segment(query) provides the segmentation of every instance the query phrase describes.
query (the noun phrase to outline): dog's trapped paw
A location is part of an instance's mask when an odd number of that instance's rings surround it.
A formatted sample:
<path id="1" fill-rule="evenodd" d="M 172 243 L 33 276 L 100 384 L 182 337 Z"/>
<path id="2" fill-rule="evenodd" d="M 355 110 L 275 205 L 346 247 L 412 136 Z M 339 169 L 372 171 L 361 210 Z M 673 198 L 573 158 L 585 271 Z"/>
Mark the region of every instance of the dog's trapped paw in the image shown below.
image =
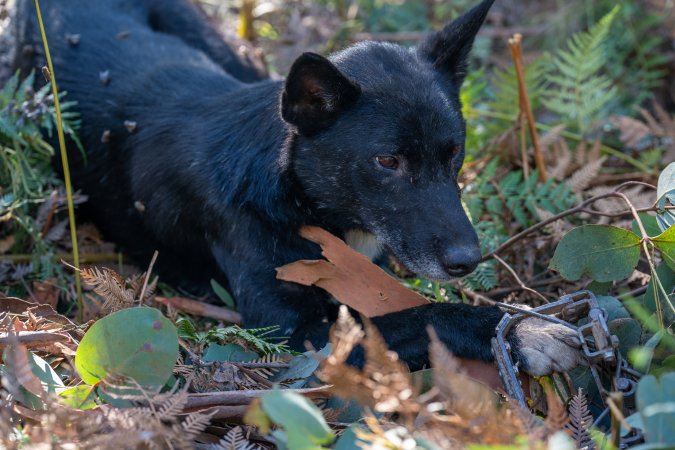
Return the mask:
<path id="1" fill-rule="evenodd" d="M 534 317 L 527 317 L 515 325 L 510 337 L 517 357 L 522 369 L 531 375 L 538 376 L 549 374 L 553 372 L 565 372 L 586 362 L 581 351 L 581 343 L 575 331 L 571 328 Z"/>

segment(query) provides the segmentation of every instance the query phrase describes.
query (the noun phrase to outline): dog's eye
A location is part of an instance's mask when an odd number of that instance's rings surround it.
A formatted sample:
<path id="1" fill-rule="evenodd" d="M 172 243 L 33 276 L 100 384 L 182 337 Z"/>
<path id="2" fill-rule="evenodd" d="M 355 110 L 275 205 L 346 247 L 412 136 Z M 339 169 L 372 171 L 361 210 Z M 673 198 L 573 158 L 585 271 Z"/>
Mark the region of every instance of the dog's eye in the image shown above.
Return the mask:
<path id="1" fill-rule="evenodd" d="M 378 156 L 376 158 L 377 163 L 384 168 L 388 169 L 393 170 L 397 169 L 399 165 L 399 161 L 396 157 L 388 155 L 384 155 Z"/>
<path id="2" fill-rule="evenodd" d="M 461 147 L 459 146 L 455 146 L 451 148 L 451 154 L 453 157 L 457 155 L 461 152 Z"/>

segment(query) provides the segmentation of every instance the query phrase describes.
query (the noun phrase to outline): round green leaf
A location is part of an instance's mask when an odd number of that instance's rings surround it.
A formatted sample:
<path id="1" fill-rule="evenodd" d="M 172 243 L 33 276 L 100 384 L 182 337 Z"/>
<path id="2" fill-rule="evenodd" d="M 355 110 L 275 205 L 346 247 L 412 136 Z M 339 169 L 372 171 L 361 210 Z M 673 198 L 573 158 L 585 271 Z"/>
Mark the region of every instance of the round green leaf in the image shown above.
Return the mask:
<path id="1" fill-rule="evenodd" d="M 76 386 L 66 389 L 58 394 L 60 398 L 64 401 L 64 403 L 74 408 L 84 410 L 93 408 L 97 406 L 96 399 L 97 397 L 94 386 L 84 384 L 82 385 Z"/>
<path id="2" fill-rule="evenodd" d="M 334 436 L 318 408 L 307 399 L 296 393 L 276 389 L 262 397 L 262 408 L 274 423 L 283 427 L 286 433 L 288 448 L 318 448 L 322 445 L 329 444 L 334 440 Z"/>
<path id="3" fill-rule="evenodd" d="M 671 270 L 675 271 L 675 225 L 671 226 L 665 231 L 652 239 L 652 241 L 656 247 L 660 250 L 662 258 Z"/>
<path id="4" fill-rule="evenodd" d="M 178 355 L 178 338 L 175 326 L 155 308 L 139 307 L 121 310 L 99 320 L 87 331 L 78 348 L 75 361 L 76 368 L 83 381 L 94 385 L 110 375 L 132 378 L 142 386 L 163 386 L 170 377 Z"/>
<path id="5" fill-rule="evenodd" d="M 648 443 L 666 443 L 670 445 L 675 445 L 675 373 L 666 373 L 658 380 L 653 376 L 649 375 L 642 378 L 638 384 L 637 395 L 637 403 L 645 429 L 644 429 Z"/>
<path id="6" fill-rule="evenodd" d="M 573 229 L 565 235 L 557 247 L 549 267 L 560 272 L 563 277 L 572 281 L 580 279 L 584 274 L 597 281 L 602 282 L 619 280 L 628 277 L 636 267 L 640 253 L 640 238 L 630 231 L 621 228 L 605 225 L 585 225 Z"/>

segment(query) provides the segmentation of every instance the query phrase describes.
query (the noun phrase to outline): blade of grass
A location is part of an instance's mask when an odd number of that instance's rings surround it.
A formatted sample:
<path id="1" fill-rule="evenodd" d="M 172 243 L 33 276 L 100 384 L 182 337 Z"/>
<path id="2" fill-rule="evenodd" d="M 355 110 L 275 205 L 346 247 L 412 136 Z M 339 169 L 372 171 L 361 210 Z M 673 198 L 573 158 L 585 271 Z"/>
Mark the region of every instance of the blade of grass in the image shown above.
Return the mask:
<path id="1" fill-rule="evenodd" d="M 65 185 L 67 197 L 68 209 L 74 268 L 79 269 L 79 257 L 72 190 L 72 186 L 64 136 L 60 105 L 54 71 L 52 63 L 41 12 L 38 0 L 34 0 L 35 7 L 45 54 L 54 101 L 57 125 L 57 131 L 61 160 L 63 168 Z M 84 313 L 80 274 L 79 270 L 75 270 L 75 278 L 77 301 L 78 308 L 77 313 L 77 321 L 83 322 Z"/>

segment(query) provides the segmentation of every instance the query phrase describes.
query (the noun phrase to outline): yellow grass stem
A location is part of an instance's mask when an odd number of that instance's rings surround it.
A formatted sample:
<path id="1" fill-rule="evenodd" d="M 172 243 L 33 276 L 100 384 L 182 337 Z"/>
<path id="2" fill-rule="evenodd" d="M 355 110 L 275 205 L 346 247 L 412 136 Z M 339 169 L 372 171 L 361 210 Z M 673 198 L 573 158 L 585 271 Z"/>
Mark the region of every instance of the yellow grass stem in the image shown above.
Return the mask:
<path id="1" fill-rule="evenodd" d="M 34 0 L 35 7 L 45 53 L 49 75 L 54 101 L 54 105 L 56 114 L 57 130 L 61 160 L 63 168 L 65 185 L 67 198 L 73 259 L 74 267 L 79 269 L 79 257 L 72 190 L 71 180 L 62 122 L 61 112 L 56 81 L 40 8 L 38 0 Z M 82 322 L 84 310 L 83 305 L 81 283 L 79 270 L 75 270 L 75 279 L 78 309 L 77 314 L 77 320 Z"/>

